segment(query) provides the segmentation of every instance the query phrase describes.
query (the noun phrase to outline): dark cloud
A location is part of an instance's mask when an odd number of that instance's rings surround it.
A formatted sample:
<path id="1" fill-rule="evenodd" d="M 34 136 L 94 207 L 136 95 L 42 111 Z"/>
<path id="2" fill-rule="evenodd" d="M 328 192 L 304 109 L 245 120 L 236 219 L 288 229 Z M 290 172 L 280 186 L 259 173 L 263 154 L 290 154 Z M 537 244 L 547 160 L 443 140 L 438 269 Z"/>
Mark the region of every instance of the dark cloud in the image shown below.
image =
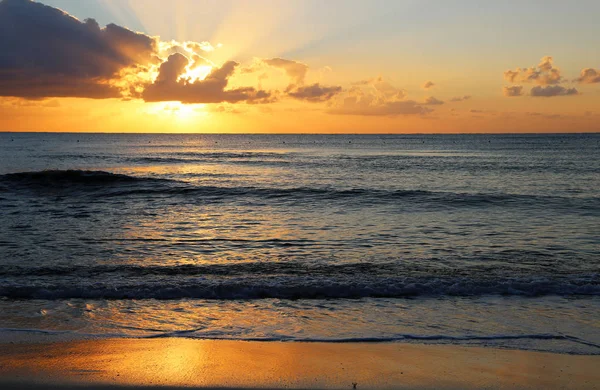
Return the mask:
<path id="1" fill-rule="evenodd" d="M 246 87 L 227 90 L 228 81 L 238 65 L 235 61 L 228 61 L 219 68 L 214 68 L 205 79 L 193 81 L 178 78 L 184 71 L 190 60 L 182 54 L 177 53 L 169 56 L 168 60 L 161 64 L 158 77 L 153 84 L 147 86 L 142 95 L 143 99 L 148 102 L 167 101 L 179 101 L 183 103 L 221 103 L 225 102 L 232 103 L 240 102 L 257 103 L 264 103 L 272 101 L 272 97 L 270 93 L 250 87 Z"/>
<path id="2" fill-rule="evenodd" d="M 443 105 L 444 103 L 444 101 L 438 99 L 432 96 L 427 98 L 423 104 L 426 105 Z"/>
<path id="3" fill-rule="evenodd" d="M 600 70 L 598 70 L 591 68 L 586 68 L 581 71 L 580 77 L 575 80 L 579 82 L 581 83 L 586 84 L 600 83 Z"/>
<path id="4" fill-rule="evenodd" d="M 434 85 L 435 87 L 435 83 L 431 82 L 433 81 L 428 81 L 421 87 L 424 89 L 429 89 L 433 87 Z"/>
<path id="5" fill-rule="evenodd" d="M 513 97 L 522 96 L 523 94 L 523 87 L 521 86 L 508 86 L 503 87 L 503 92 L 504 96 L 509 97 Z"/>
<path id="6" fill-rule="evenodd" d="M 126 68 L 144 66 L 152 62 L 156 49 L 155 39 L 112 24 L 102 28 L 92 18 L 82 22 L 60 10 L 27 0 L 3 0 L 0 5 L 0 96 L 13 96 L 34 99 L 49 97 L 74 97 L 105 98 L 121 96 L 119 89 L 111 84 L 111 80 L 117 78 L 119 73 Z"/>
<path id="7" fill-rule="evenodd" d="M 269 66 L 281 69 L 285 71 L 292 81 L 293 84 L 300 85 L 304 84 L 306 75 L 308 71 L 309 67 L 305 64 L 291 60 L 284 59 L 280 58 L 274 58 L 272 59 L 263 59 L 262 61 Z"/>
<path id="8" fill-rule="evenodd" d="M 530 92 L 531 96 L 536 97 L 549 97 L 562 96 L 577 95 L 580 93 L 574 88 L 570 88 L 568 89 L 561 86 L 553 85 L 555 86 L 548 86 L 544 87 L 540 86 L 533 87 Z"/>
<path id="9" fill-rule="evenodd" d="M 323 102 L 329 100 L 335 96 L 342 92 L 342 87 L 338 86 L 322 86 L 317 83 L 311 85 L 302 87 L 292 88 L 286 91 L 289 96 L 299 100 L 304 100 L 310 102 Z"/>
<path id="10" fill-rule="evenodd" d="M 463 95 L 465 96 L 460 96 L 454 97 L 448 100 L 451 102 L 456 102 L 465 101 L 471 99 L 472 96 L 470 95 Z"/>

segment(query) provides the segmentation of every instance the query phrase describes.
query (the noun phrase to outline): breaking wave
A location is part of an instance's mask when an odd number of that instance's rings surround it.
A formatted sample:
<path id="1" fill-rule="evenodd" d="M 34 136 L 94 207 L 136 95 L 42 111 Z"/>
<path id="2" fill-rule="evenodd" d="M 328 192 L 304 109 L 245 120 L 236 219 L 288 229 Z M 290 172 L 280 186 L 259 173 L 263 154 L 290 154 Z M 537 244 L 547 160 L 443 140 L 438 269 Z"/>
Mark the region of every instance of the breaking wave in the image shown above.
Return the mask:
<path id="1" fill-rule="evenodd" d="M 503 279 L 489 278 L 422 276 L 366 277 L 344 276 L 327 277 L 323 276 L 305 277 L 275 275 L 214 277 L 210 275 L 180 278 L 168 278 L 163 275 L 159 278 L 129 278 L 124 282 L 119 282 L 120 277 L 107 284 L 88 279 L 79 279 L 61 282 L 41 282 L 30 281 L 26 284 L 18 282 L 5 282 L 0 288 L 0 296 L 9 299 L 102 299 L 117 300 L 140 299 L 173 300 L 190 298 L 197 299 L 231 300 L 282 299 L 346 299 L 379 298 L 444 297 L 466 297 L 496 295 L 532 297 L 547 296 L 600 296 L 600 278 L 596 275 L 583 275 L 567 278 L 535 277 L 527 276 Z"/>

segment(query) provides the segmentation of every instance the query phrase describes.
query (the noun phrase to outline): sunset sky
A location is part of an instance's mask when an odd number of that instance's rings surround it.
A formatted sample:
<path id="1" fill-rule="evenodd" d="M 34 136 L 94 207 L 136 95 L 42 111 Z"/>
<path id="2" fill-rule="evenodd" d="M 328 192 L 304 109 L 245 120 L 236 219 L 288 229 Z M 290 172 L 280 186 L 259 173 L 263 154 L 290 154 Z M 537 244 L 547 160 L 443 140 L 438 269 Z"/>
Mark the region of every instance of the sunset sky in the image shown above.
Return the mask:
<path id="1" fill-rule="evenodd" d="M 600 2 L 596 0 L 559 1 L 383 0 L 270 0 L 49 0 L 34 2 L 27 0 L 0 0 L 0 131 L 141 132 L 419 133 L 440 132 L 575 132 L 600 131 Z"/>

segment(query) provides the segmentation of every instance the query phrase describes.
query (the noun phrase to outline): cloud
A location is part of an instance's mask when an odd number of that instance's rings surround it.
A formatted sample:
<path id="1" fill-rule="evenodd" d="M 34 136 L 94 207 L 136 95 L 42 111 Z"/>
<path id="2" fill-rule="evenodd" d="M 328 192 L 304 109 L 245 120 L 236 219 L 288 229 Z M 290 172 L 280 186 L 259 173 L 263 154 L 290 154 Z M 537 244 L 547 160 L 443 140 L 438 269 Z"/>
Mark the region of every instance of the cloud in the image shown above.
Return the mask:
<path id="1" fill-rule="evenodd" d="M 317 83 L 307 86 L 297 87 L 293 87 L 286 91 L 288 96 L 300 100 L 304 100 L 310 102 L 323 102 L 331 99 L 335 96 L 342 92 L 342 87 L 338 86 L 322 86 Z"/>
<path id="2" fill-rule="evenodd" d="M 310 69 L 308 65 L 297 61 L 281 58 L 275 58 L 265 59 L 255 58 L 251 64 L 240 68 L 240 73 L 254 73 L 259 74 L 257 77 L 259 87 L 265 79 L 272 79 L 271 69 L 275 69 L 279 71 L 283 71 L 289 78 L 289 83 L 282 92 L 283 96 L 289 97 L 297 100 L 301 100 L 309 102 L 323 102 L 328 101 L 343 91 L 342 86 L 329 86 L 323 85 L 319 82 L 314 82 L 308 85 L 306 80 L 308 72 Z M 330 67 L 326 66 L 317 70 L 321 79 L 324 74 L 333 71 Z"/>
<path id="3" fill-rule="evenodd" d="M 274 58 L 272 59 L 264 59 L 261 61 L 272 67 L 277 68 L 284 70 L 291 80 L 293 84 L 300 85 L 304 84 L 306 75 L 308 71 L 309 67 L 305 64 L 291 60 L 284 59 L 280 58 Z"/>
<path id="4" fill-rule="evenodd" d="M 406 93 L 405 91 L 392 85 L 381 77 L 367 79 L 352 83 L 353 87 L 349 89 L 335 101 L 328 113 L 332 114 L 345 115 L 382 116 L 421 115 L 425 115 L 435 111 L 431 108 L 427 107 L 425 103 L 420 103 L 413 100 L 404 100 Z M 432 98 L 427 99 L 434 104 L 440 104 L 438 99 Z"/>
<path id="5" fill-rule="evenodd" d="M 580 93 L 574 88 L 567 88 L 557 85 L 565 80 L 561 76 L 559 68 L 554 67 L 553 58 L 549 56 L 544 56 L 536 67 L 524 68 L 516 68 L 516 70 L 508 70 L 504 72 L 504 79 L 510 82 L 534 83 L 539 84 L 530 90 L 530 96 L 535 97 L 549 97 L 575 95 Z M 523 96 L 523 86 L 515 85 L 513 86 L 507 86 L 503 87 L 503 95 L 509 97 Z M 582 80 L 586 80 L 593 77 L 595 73 L 593 69 L 589 73 L 585 68 L 580 78 Z"/>
<path id="6" fill-rule="evenodd" d="M 427 90 L 428 89 L 433 88 L 431 87 L 436 86 L 434 85 L 436 84 L 431 81 L 427 81 L 422 87 L 422 88 Z"/>
<path id="7" fill-rule="evenodd" d="M 351 83 L 354 87 L 354 91 L 364 91 L 360 88 L 368 87 L 368 90 L 366 92 L 375 96 L 380 99 L 387 100 L 398 100 L 402 99 L 406 97 L 406 93 L 403 89 L 397 88 L 390 83 L 386 81 L 380 76 L 377 77 L 363 80 L 356 82 Z"/>
<path id="8" fill-rule="evenodd" d="M 373 85 L 377 83 L 383 82 L 383 78 L 382 76 L 378 76 L 378 77 L 362 80 L 360 80 L 356 82 L 351 83 L 351 85 L 359 86 L 368 85 Z"/>
<path id="9" fill-rule="evenodd" d="M 48 97 L 76 97 L 99 98 L 121 97 L 120 89 L 111 82 L 119 77 L 119 73 L 128 68 L 137 68 L 149 65 L 153 61 L 156 50 L 156 40 L 146 35 L 134 32 L 111 23 L 102 29 L 93 18 L 82 22 L 58 9 L 27 0 L 3 0 L 0 4 L 0 72 L 0 95 L 36 99 Z"/>
<path id="10" fill-rule="evenodd" d="M 219 113 L 232 114 L 240 114 L 245 112 L 241 110 L 234 105 L 225 103 L 226 104 L 221 104 L 214 106 L 213 105 L 210 109 L 211 112 Z"/>
<path id="11" fill-rule="evenodd" d="M 523 86 L 506 86 L 504 87 L 503 88 L 503 92 L 504 96 L 509 97 L 513 97 L 522 96 L 523 94 Z"/>
<path id="12" fill-rule="evenodd" d="M 201 42 L 186 42 L 184 43 L 184 47 L 189 50 L 198 54 L 203 54 L 207 52 L 211 52 L 215 50 L 215 48 L 208 42 L 205 41 Z"/>
<path id="13" fill-rule="evenodd" d="M 247 87 L 225 90 L 229 79 L 239 64 L 233 61 L 228 61 L 219 68 L 213 68 L 205 79 L 193 81 L 179 78 L 189 64 L 189 59 L 181 54 L 177 53 L 169 56 L 168 60 L 161 64 L 158 77 L 154 82 L 146 87 L 142 94 L 143 99 L 148 102 L 169 101 L 179 101 L 183 103 L 221 103 L 225 102 L 232 103 L 240 102 L 257 103 L 265 103 L 273 101 L 271 94 L 262 90 L 257 90 L 252 87 Z"/>
<path id="14" fill-rule="evenodd" d="M 341 106 L 333 108 L 328 112 L 332 114 L 345 115 L 380 116 L 418 115 L 423 115 L 432 112 L 433 110 L 423 106 L 413 100 L 385 102 L 377 105 L 371 105 L 365 104 L 356 97 L 347 97 Z"/>
<path id="15" fill-rule="evenodd" d="M 423 104 L 426 105 L 443 105 L 444 103 L 444 101 L 442 101 L 432 96 L 427 98 Z"/>
<path id="16" fill-rule="evenodd" d="M 24 107 L 51 108 L 56 108 L 61 107 L 60 101 L 56 99 L 40 100 L 29 100 L 17 97 L 5 97 L 0 100 L 0 106 Z"/>
<path id="17" fill-rule="evenodd" d="M 540 85 L 551 85 L 558 84 L 563 81 L 559 68 L 554 67 L 553 62 L 553 58 L 549 56 L 544 56 L 536 67 L 524 68 L 517 68 L 514 70 L 508 70 L 504 72 L 504 79 L 512 83 L 516 83 L 520 82 L 525 83 L 536 83 Z"/>
<path id="18" fill-rule="evenodd" d="M 520 67 L 519 69 L 518 67 L 517 70 L 513 71 L 512 70 L 508 70 L 504 72 L 504 79 L 510 82 L 514 82 L 518 80 L 517 79 L 521 71 Z"/>
<path id="19" fill-rule="evenodd" d="M 545 114 L 538 112 L 527 112 L 523 115 L 527 116 L 540 118 L 545 119 L 560 119 L 558 118 L 564 119 L 565 117 L 564 115 L 556 114 Z"/>
<path id="20" fill-rule="evenodd" d="M 570 88 L 568 89 L 561 86 L 554 85 L 556 86 L 548 86 L 544 87 L 540 86 L 533 87 L 530 92 L 531 96 L 536 97 L 549 97 L 562 96 L 577 95 L 580 93 L 574 88 Z"/>
<path id="21" fill-rule="evenodd" d="M 575 80 L 579 82 L 579 83 L 586 84 L 600 83 L 600 70 L 595 69 L 591 68 L 586 68 L 581 71 L 580 77 Z"/>
<path id="22" fill-rule="evenodd" d="M 465 101 L 471 99 L 472 96 L 470 95 L 466 95 L 462 96 L 452 97 L 452 98 L 448 100 L 451 102 L 458 102 Z"/>
<path id="23" fill-rule="evenodd" d="M 276 100 L 275 94 L 251 87 L 227 88 L 231 77 L 239 65 L 231 60 L 219 67 L 201 56 L 215 49 L 207 42 L 167 42 L 112 24 L 102 28 L 92 19 L 81 21 L 58 9 L 28 0 L 0 0 L 0 96 L 10 96 L 28 99 L 41 99 L 51 97 L 116 98 L 142 98 L 147 101 L 179 101 L 183 103 L 216 103 L 229 102 L 266 103 Z M 300 79 L 305 76 L 289 65 L 286 69 Z M 275 61 L 280 66 L 285 66 Z"/>

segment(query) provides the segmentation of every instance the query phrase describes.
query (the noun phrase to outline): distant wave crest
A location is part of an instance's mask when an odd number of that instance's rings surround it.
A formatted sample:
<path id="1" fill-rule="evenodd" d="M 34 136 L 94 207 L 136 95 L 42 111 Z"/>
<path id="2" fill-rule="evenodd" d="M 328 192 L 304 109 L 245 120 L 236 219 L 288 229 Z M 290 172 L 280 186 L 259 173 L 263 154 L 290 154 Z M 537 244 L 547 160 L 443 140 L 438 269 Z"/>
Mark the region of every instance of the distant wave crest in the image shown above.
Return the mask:
<path id="1" fill-rule="evenodd" d="M 161 180 L 157 179 L 140 178 L 121 174 L 112 173 L 104 171 L 76 170 L 46 170 L 42 171 L 23 172 L 0 175 L 0 182 L 34 186 L 50 186 L 59 184 L 64 185 L 74 185 L 91 184 L 95 185 L 142 182 L 148 180 Z"/>
<path id="2" fill-rule="evenodd" d="M 23 190 L 38 189 L 35 196 L 44 196 L 46 188 L 53 195 L 72 196 L 84 191 L 89 196 L 102 198 L 109 197 L 132 197 L 138 198 L 175 197 L 184 197 L 188 200 L 231 201 L 241 198 L 287 202 L 352 201 L 365 201 L 376 203 L 406 202 L 411 205 L 422 204 L 428 206 L 462 207 L 512 206 L 569 208 L 569 210 L 595 214 L 600 212 L 600 198 L 570 198 L 564 197 L 498 193 L 468 193 L 440 192 L 408 189 L 404 190 L 396 189 L 305 187 L 282 188 L 243 186 L 228 187 L 197 185 L 188 182 L 158 178 L 132 176 L 101 171 L 71 170 L 48 170 L 44 171 L 15 173 L 0 175 L 0 189 L 4 192 L 18 192 Z"/>

